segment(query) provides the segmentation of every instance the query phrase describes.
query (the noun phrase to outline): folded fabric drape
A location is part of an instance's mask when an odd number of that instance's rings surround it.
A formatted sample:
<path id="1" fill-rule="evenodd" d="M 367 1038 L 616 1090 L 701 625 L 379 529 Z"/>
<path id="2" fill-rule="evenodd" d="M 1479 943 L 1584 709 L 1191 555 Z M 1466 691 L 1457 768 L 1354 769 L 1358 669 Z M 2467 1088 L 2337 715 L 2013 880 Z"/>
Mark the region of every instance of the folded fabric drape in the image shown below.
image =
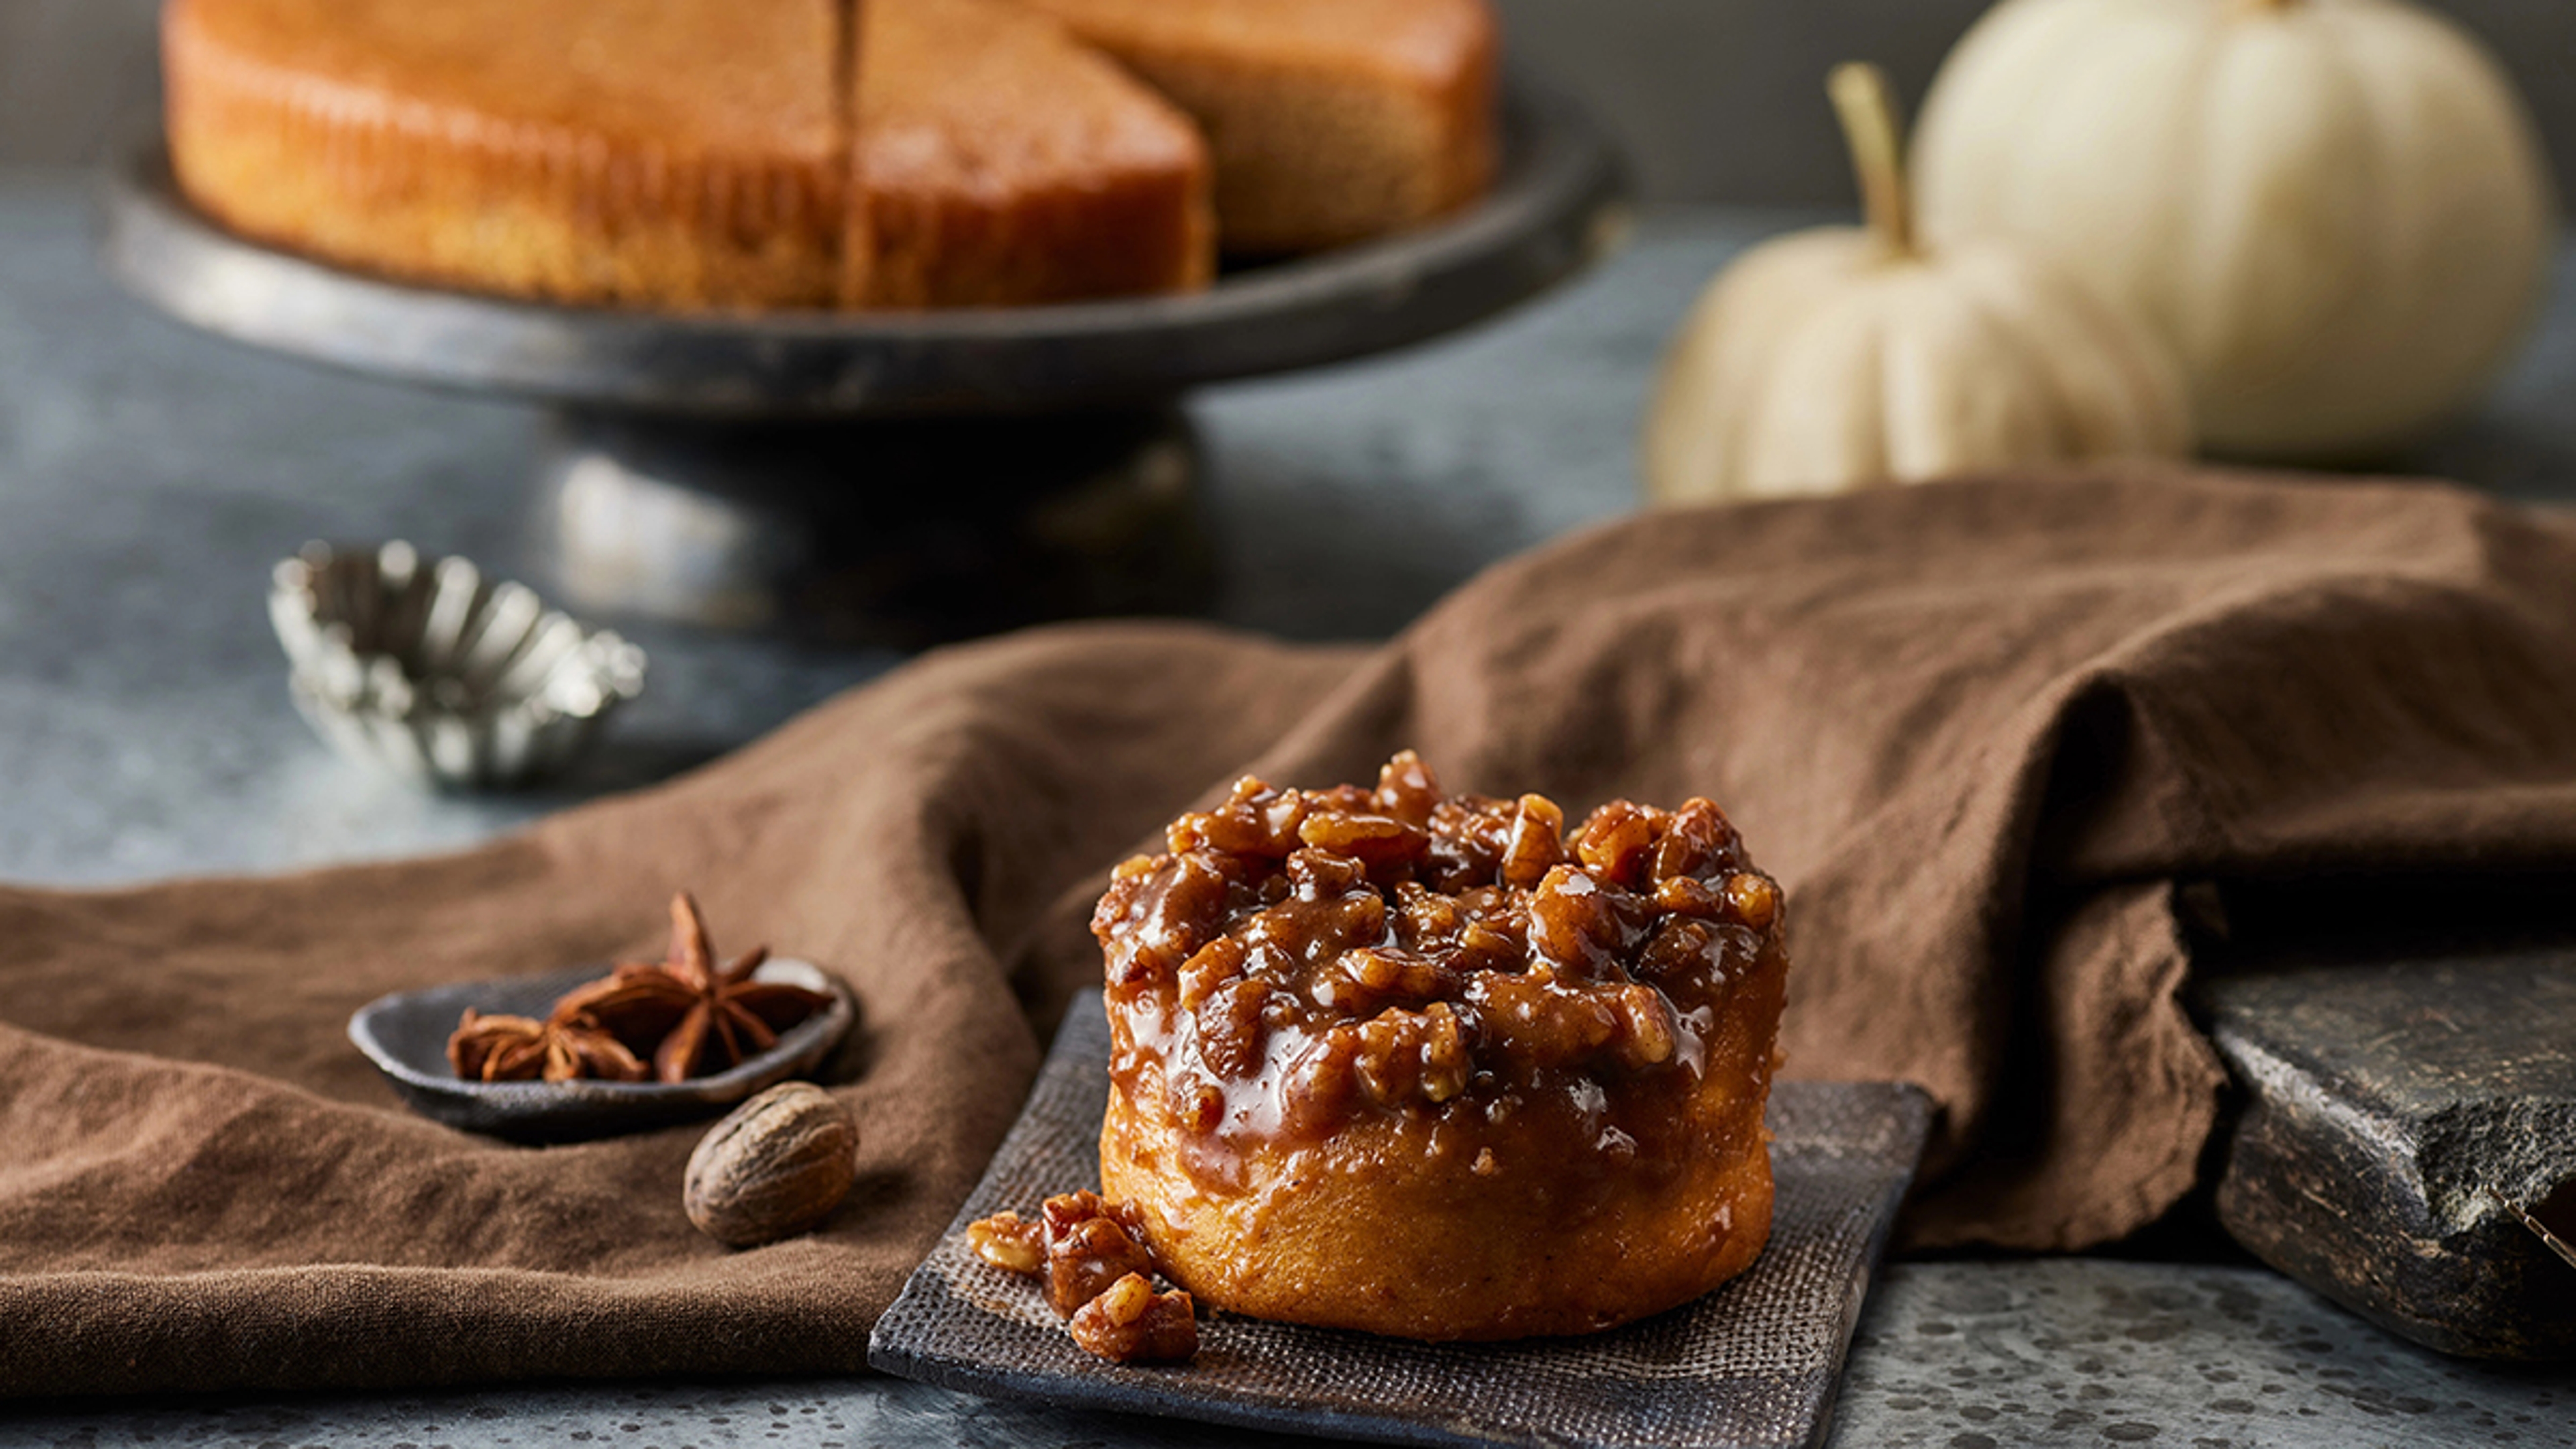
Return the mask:
<path id="1" fill-rule="evenodd" d="M 2078 1249 L 2148 1224 L 2190 1188 L 2224 1075 L 2177 999 L 2190 962 L 2171 904 L 2178 882 L 2576 867 L 2576 524 L 2440 486 L 2116 469 L 1641 518 L 1497 565 L 1379 649 L 1300 648 L 1183 624 L 1046 629 L 934 654 L 670 785 L 585 807 L 468 854 L 271 879 L 194 881 L 109 892 L 0 892 L 0 1394 L 430 1383 L 559 1376 L 859 1370 L 869 1326 L 962 1199 L 1021 1102 L 1056 1014 L 1100 969 L 1084 920 L 1111 864 L 1242 772 L 1307 787 L 1367 778 L 1394 749 L 1419 748 L 1451 788 L 1565 800 L 1716 798 L 1789 893 L 1789 1076 L 1920 1081 L 1947 1110 L 1907 1231 L 1915 1243 Z M 383 991 L 659 952 L 664 901 L 692 889 L 729 943 L 765 942 L 841 972 L 863 1003 L 860 1031 L 828 1074 L 863 1126 L 861 1184 L 817 1234 L 732 1254 L 691 1230 L 677 1188 L 694 1129 L 537 1150 L 458 1134 L 405 1112 L 342 1035 L 349 1012 Z"/>

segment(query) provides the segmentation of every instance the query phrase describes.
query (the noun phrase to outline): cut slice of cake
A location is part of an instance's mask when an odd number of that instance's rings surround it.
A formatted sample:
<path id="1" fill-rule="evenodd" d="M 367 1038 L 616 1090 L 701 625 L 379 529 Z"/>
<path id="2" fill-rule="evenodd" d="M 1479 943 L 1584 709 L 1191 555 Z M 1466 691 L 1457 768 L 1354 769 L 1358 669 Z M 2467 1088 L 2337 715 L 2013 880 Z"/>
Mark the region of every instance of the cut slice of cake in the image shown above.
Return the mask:
<path id="1" fill-rule="evenodd" d="M 1380 235 L 1453 211 L 1486 188 L 1495 163 L 1495 94 L 1500 36 L 1487 0 L 1023 0 L 1114 56 L 1196 118 L 1208 135 L 1216 170 L 1220 242 L 1229 254 L 1305 252 Z"/>
<path id="2" fill-rule="evenodd" d="M 840 0 L 171 0 L 164 21 L 169 140 L 179 183 L 198 207 L 245 235 L 398 277 L 555 301 L 687 307 L 831 306 L 839 289 L 848 149 L 842 94 L 847 15 Z"/>
<path id="3" fill-rule="evenodd" d="M 1012 305 L 1186 289 L 1206 285 L 1214 269 L 1208 149 L 1190 118 L 1049 19 L 994 0 L 866 0 L 857 27 L 853 194 L 842 298 L 846 305 L 897 307 Z"/>

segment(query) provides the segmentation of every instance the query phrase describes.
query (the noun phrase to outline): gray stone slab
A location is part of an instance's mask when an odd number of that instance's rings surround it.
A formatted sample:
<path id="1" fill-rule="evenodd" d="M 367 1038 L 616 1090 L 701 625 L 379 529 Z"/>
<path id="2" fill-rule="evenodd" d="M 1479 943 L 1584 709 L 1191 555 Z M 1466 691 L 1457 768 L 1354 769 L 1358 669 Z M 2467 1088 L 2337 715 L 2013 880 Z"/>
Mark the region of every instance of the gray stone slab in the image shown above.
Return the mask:
<path id="1" fill-rule="evenodd" d="M 2210 974 L 2194 988 L 2194 1003 L 2220 1056 L 2247 1091 L 2220 1158 L 2213 1202 L 2229 1234 L 2268 1263 L 2418 1343 L 2484 1358 L 2576 1360 L 2576 1269 L 2529 1230 L 2523 1214 L 2542 1212 L 2576 1165 L 2576 1054 L 2576 949 L 2561 947 L 2465 956 L 2427 953 Z"/>

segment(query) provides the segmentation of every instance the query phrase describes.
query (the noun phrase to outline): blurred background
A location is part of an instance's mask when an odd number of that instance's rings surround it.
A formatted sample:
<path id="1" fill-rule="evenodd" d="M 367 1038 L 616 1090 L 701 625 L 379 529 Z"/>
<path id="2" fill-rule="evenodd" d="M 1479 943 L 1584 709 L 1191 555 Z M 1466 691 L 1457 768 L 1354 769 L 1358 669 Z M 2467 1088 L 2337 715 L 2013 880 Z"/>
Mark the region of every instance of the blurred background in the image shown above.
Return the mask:
<path id="1" fill-rule="evenodd" d="M 1844 59 L 1874 59 L 1888 68 L 1909 106 L 1918 101 L 1942 55 L 1988 0 L 1499 0 L 1520 61 L 1578 91 L 1625 142 L 1648 200 L 1794 205 L 1847 205 L 1851 193 L 1842 146 L 1818 89 L 1827 67 Z M 101 155 L 112 139 L 150 126 L 158 94 L 153 27 L 160 0 L 0 0 L 0 163 L 77 164 Z M 2502 55 L 2547 136 L 2563 195 L 2576 195 L 2576 30 L 2569 0 L 2428 0 L 2486 38 Z"/>

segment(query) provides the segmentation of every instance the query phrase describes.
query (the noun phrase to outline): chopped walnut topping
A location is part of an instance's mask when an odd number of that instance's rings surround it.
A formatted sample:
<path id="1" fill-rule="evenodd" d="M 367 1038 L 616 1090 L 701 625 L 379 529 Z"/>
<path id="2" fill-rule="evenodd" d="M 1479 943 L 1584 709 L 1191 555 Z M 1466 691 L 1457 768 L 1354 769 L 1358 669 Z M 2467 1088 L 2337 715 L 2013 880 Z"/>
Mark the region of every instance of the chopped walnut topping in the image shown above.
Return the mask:
<path id="1" fill-rule="evenodd" d="M 1095 1193 L 1082 1191 L 1048 1198 L 1042 1208 L 1046 1247 L 1047 1297 L 1059 1314 L 1069 1316 L 1124 1276 L 1154 1271 L 1134 1209 L 1129 1203 L 1107 1203 Z"/>
<path id="2" fill-rule="evenodd" d="M 1143 1274 L 1131 1272 L 1120 1278 L 1074 1313 L 1068 1326 L 1074 1341 L 1088 1352 L 1116 1363 L 1177 1363 L 1190 1359 L 1198 1348 L 1198 1336 L 1193 1302 L 1188 1292 L 1173 1290 L 1157 1293 Z"/>
<path id="3" fill-rule="evenodd" d="M 1352 785 L 1303 792 L 1243 779 L 1215 809 L 1181 816 L 1167 829 L 1167 852 L 1119 866 L 1092 922 L 1106 960 L 1113 1021 L 1128 1023 L 1117 1070 L 1125 1090 L 1160 1090 L 1170 1121 L 1222 1146 L 1187 1160 L 1222 1164 L 1268 1140 L 1321 1141 L 1355 1119 L 1478 1118 L 1488 1123 L 1547 1101 L 1571 1151 L 1599 1139 L 1613 1115 L 1667 1116 L 1705 1069 L 1706 1033 L 1755 961 L 1778 950 L 1784 915 L 1777 886 L 1752 866 L 1723 811 L 1703 798 L 1670 810 L 1613 800 L 1575 825 L 1545 796 L 1444 795 L 1423 761 L 1406 751 L 1387 763 L 1374 790 Z"/>
<path id="4" fill-rule="evenodd" d="M 1767 928 L 1777 908 L 1778 888 L 1766 878 L 1751 874 L 1736 874 L 1729 879 L 1726 890 L 1728 902 L 1747 925 L 1756 930 Z"/>
<path id="5" fill-rule="evenodd" d="M 1046 1248 L 1041 1224 L 1021 1219 L 1016 1212 L 1005 1211 L 970 1224 L 967 1231 L 969 1246 L 982 1259 L 993 1266 L 1010 1272 L 1034 1275 L 1043 1272 L 1046 1266 Z"/>
<path id="6" fill-rule="evenodd" d="M 1198 1341 L 1191 1295 L 1179 1290 L 1156 1293 L 1151 1282 L 1156 1269 L 1137 1208 L 1125 1200 L 1106 1200 L 1087 1190 L 1047 1198 L 1036 1222 L 1008 1210 L 971 1223 L 966 1231 L 970 1248 L 987 1263 L 1010 1272 L 1044 1277 L 1048 1303 L 1070 1320 L 1069 1330 L 1078 1344 L 1093 1354 L 1121 1363 L 1179 1363 L 1193 1356 Z"/>

